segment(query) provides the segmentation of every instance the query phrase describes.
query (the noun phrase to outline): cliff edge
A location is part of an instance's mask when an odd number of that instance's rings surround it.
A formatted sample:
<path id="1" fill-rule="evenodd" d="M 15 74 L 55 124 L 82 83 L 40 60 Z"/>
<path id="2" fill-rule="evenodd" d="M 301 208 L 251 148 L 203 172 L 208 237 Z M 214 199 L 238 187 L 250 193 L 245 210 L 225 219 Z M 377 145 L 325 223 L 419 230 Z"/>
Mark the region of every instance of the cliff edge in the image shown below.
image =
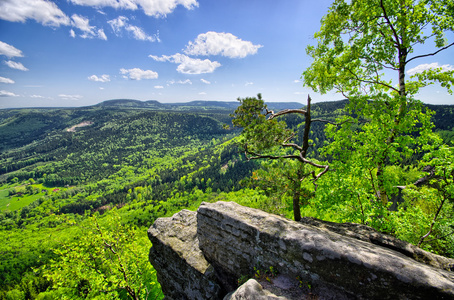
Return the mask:
<path id="1" fill-rule="evenodd" d="M 197 212 L 184 210 L 169 218 L 160 218 L 148 229 L 148 235 L 153 245 L 150 250 L 150 261 L 155 268 L 166 299 L 450 299 L 454 299 L 454 273 L 448 270 L 454 266 L 453 260 L 431 254 L 365 226 L 353 224 L 335 224 L 312 219 L 304 219 L 302 223 L 293 221 L 255 209 L 244 207 L 232 202 L 201 203 Z M 239 288 L 238 281 L 248 281 Z M 253 277 L 257 280 L 246 280 Z"/>

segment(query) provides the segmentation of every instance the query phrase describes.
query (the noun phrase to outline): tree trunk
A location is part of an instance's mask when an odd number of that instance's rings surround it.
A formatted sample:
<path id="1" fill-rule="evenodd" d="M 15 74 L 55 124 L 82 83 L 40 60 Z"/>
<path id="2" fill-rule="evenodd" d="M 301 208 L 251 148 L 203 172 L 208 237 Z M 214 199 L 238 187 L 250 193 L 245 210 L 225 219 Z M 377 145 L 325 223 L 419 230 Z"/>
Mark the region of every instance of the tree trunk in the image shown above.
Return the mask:
<path id="1" fill-rule="evenodd" d="M 293 199 L 293 204 L 294 220 L 296 221 L 300 221 L 301 219 L 301 215 L 299 202 L 300 198 L 300 193 L 299 188 L 297 188 L 294 190 Z"/>

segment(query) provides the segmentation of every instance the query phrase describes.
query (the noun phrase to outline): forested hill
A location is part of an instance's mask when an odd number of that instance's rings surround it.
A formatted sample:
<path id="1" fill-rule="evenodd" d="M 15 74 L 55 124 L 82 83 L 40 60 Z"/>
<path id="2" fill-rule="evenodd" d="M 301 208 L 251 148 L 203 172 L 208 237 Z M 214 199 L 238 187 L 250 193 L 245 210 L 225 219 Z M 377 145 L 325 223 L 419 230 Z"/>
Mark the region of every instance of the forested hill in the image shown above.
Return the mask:
<path id="1" fill-rule="evenodd" d="M 236 147 L 233 139 L 241 131 L 224 129 L 223 124 L 231 124 L 230 115 L 237 106 L 237 102 L 196 101 L 177 104 L 163 104 L 156 101 L 110 100 L 91 107 L 72 108 L 12 109 L 0 110 L 0 239 L 8 242 L 0 244 L 0 299 L 36 299 L 40 293 L 49 293 L 48 299 L 59 299 L 68 292 L 79 293 L 71 299 L 85 299 L 87 273 L 81 273 L 81 277 L 69 278 L 72 270 L 82 260 L 91 261 L 92 244 L 81 250 L 85 242 L 80 237 L 94 238 L 93 233 L 110 226 L 103 234 L 117 233 L 118 224 L 138 227 L 130 232 L 122 247 L 134 249 L 134 255 L 126 259 L 130 264 L 143 263 L 142 268 L 150 268 L 147 258 L 150 243 L 142 233 L 157 217 L 168 216 L 183 208 L 195 208 L 203 201 L 230 200 L 253 207 L 291 214 L 291 208 L 269 196 L 273 189 L 266 192 L 249 188 L 246 184 L 256 177 L 261 162 L 246 160 Z M 453 139 L 454 106 L 430 106 L 436 113 L 433 120 L 440 135 L 448 141 Z M 312 112 L 314 117 L 333 120 L 343 112 L 346 101 L 313 103 Z M 312 137 L 316 146 L 323 145 L 324 138 L 323 123 L 313 127 Z M 302 103 L 267 103 L 270 109 L 303 108 Z M 304 118 L 298 115 L 294 118 L 287 116 L 283 119 L 293 128 L 297 128 Z M 148 269 L 145 283 L 151 291 L 151 284 L 156 282 L 153 271 Z M 64 266 L 65 253 L 90 256 L 68 260 L 73 264 Z M 159 288 L 157 284 L 152 298 L 160 299 Z M 58 288 L 58 282 L 69 283 L 69 287 Z M 123 274 L 115 274 L 104 278 L 123 278 Z M 96 220 L 99 212 L 104 213 L 99 225 Z M 119 270 L 109 265 L 102 270 Z M 121 221 L 108 221 L 119 216 Z M 97 226 L 95 230 L 87 231 L 90 226 Z M 139 261 L 131 260 L 138 255 Z M 77 249 L 74 253 L 67 249 Z"/>
<path id="2" fill-rule="evenodd" d="M 226 110 L 233 111 L 238 107 L 239 103 L 236 101 L 211 101 L 199 100 L 183 103 L 160 103 L 159 101 L 153 100 L 144 101 L 129 99 L 114 99 L 112 100 L 107 100 L 95 105 L 95 107 L 112 108 L 116 107 L 119 108 L 138 108 L 158 110 L 188 111 L 198 111 L 221 110 Z M 302 103 L 294 102 L 267 102 L 268 107 L 275 110 L 300 108 L 304 106 Z"/>

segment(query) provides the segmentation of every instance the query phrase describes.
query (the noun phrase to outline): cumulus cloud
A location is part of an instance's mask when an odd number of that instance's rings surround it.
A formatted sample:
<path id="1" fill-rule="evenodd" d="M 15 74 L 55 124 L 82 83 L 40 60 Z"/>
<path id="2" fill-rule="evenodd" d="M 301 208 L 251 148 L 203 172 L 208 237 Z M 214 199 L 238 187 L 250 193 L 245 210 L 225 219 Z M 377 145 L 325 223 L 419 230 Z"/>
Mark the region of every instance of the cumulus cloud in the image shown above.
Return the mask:
<path id="1" fill-rule="evenodd" d="M 48 26 L 58 27 L 61 25 L 69 25 L 70 21 L 68 17 L 62 12 L 54 2 L 43 0 L 2 0 L 0 3 L 0 19 L 13 22 L 24 22 L 28 19 L 32 19 L 41 24 Z"/>
<path id="2" fill-rule="evenodd" d="M 202 78 L 201 81 L 206 84 L 211 84 L 211 82 Z"/>
<path id="3" fill-rule="evenodd" d="M 167 61 L 173 63 L 178 64 L 177 71 L 184 74 L 195 74 L 212 73 L 217 68 L 221 66 L 220 62 L 215 61 L 211 61 L 207 59 L 204 60 L 191 58 L 183 54 L 178 53 L 170 56 L 164 55 L 160 57 L 152 55 L 148 56 L 156 61 L 164 62 Z"/>
<path id="4" fill-rule="evenodd" d="M 4 61 L 4 62 L 8 67 L 19 70 L 24 71 L 28 71 L 28 67 L 27 69 L 22 63 L 16 62 L 10 60 L 8 61 Z"/>
<path id="5" fill-rule="evenodd" d="M 0 97 L 16 97 L 20 95 L 17 95 L 12 92 L 7 91 L 3 90 L 0 90 Z"/>
<path id="6" fill-rule="evenodd" d="M 75 94 L 77 95 L 60 94 L 57 96 L 59 97 L 63 100 L 72 100 L 74 101 L 79 100 L 84 97 L 80 95 Z"/>
<path id="7" fill-rule="evenodd" d="M 14 84 L 15 82 L 15 81 L 9 78 L 1 77 L 0 75 L 0 83 Z"/>
<path id="8" fill-rule="evenodd" d="M 38 95 L 32 95 L 29 97 L 34 98 L 46 98 L 44 96 Z"/>
<path id="9" fill-rule="evenodd" d="M 421 64 L 407 71 L 407 74 L 410 75 L 414 75 L 418 73 L 422 73 L 422 72 L 427 70 L 441 68 L 443 72 L 449 71 L 453 71 L 454 70 L 454 66 L 449 64 L 441 65 L 437 62 L 429 64 Z"/>
<path id="10" fill-rule="evenodd" d="M 0 42 L 0 55 L 2 55 L 6 56 L 10 58 L 15 57 L 23 57 L 22 51 L 18 49 L 13 46 L 8 44 L 1 41 Z"/>
<path id="11" fill-rule="evenodd" d="M 139 27 L 132 25 L 128 23 L 129 18 L 122 16 L 120 16 L 116 19 L 115 19 L 108 21 L 108 23 L 112 28 L 112 29 L 117 36 L 121 36 L 122 35 L 122 31 L 125 30 L 131 34 L 134 39 L 139 40 L 148 41 L 152 42 L 159 41 L 159 35 L 157 34 L 151 36 L 145 33 L 143 29 Z"/>
<path id="12" fill-rule="evenodd" d="M 146 15 L 156 17 L 164 17 L 168 14 L 173 12 L 178 5 L 181 5 L 186 8 L 190 10 L 198 6 L 198 2 L 195 0 L 69 0 L 73 3 L 79 5 L 98 7 L 112 7 L 116 9 L 121 9 L 136 10 L 140 7 Z"/>
<path id="13" fill-rule="evenodd" d="M 189 42 L 184 51 L 187 55 L 201 55 L 205 56 L 212 55 L 220 55 L 232 58 L 243 58 L 247 56 L 256 54 L 259 48 L 264 47 L 261 45 L 255 45 L 251 42 L 242 40 L 230 33 L 219 33 L 210 31 L 210 32 L 199 34 L 197 38 L 193 42 Z"/>
<path id="14" fill-rule="evenodd" d="M 96 75 L 92 75 L 87 78 L 91 81 L 100 82 L 106 83 L 104 82 L 109 82 L 110 80 L 110 76 L 105 74 L 104 74 L 99 77 Z"/>
<path id="15" fill-rule="evenodd" d="M 91 26 L 90 27 L 88 18 L 75 14 L 73 14 L 71 18 L 72 19 L 71 24 L 73 26 L 77 28 L 82 31 L 81 37 L 85 39 L 87 38 L 91 39 L 92 38 L 98 38 L 103 40 L 107 40 L 107 37 L 104 32 L 103 29 L 99 29 L 95 26 Z M 75 32 L 70 32 L 71 36 L 75 37 Z"/>
<path id="16" fill-rule="evenodd" d="M 124 78 L 128 78 L 133 80 L 150 79 L 157 79 L 158 77 L 158 73 L 151 70 L 143 70 L 139 68 L 127 69 L 122 68 L 121 70 L 120 68 L 120 73 L 125 75 Z"/>

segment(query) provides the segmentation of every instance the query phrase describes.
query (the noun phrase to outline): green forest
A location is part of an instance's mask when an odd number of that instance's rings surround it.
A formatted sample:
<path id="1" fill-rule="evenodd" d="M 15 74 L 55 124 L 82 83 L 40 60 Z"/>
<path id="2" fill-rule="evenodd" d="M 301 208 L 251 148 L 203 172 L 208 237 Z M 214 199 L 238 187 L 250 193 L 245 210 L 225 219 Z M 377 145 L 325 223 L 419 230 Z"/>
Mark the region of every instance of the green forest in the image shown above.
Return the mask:
<path id="1" fill-rule="evenodd" d="M 164 299 L 155 271 L 148 261 L 149 242 L 146 231 L 158 217 L 169 217 L 182 209 L 196 210 L 201 202 L 230 201 L 284 216 L 297 221 L 306 216 L 334 222 L 352 222 L 367 225 L 434 253 L 454 259 L 454 105 L 426 105 L 417 99 L 420 90 L 435 83 L 452 95 L 454 82 L 454 70 L 428 69 L 410 76 L 407 72 L 412 62 L 450 50 L 454 43 L 448 40 L 454 26 L 452 1 L 348 1 L 336 0 L 330 7 L 306 52 L 313 62 L 302 72 L 301 83 L 313 91 L 305 103 L 267 103 L 262 96 L 240 95 L 237 102 L 196 101 L 169 105 L 157 102 L 122 99 L 106 101 L 94 106 L 77 108 L 10 109 L 0 110 L 0 239 L 0 299 Z M 331 102 L 317 102 L 317 96 L 332 91 L 337 92 L 343 100 Z M 415 47 L 426 43 L 435 45 L 436 52 L 415 55 Z"/>
<path id="2" fill-rule="evenodd" d="M 0 111 L 1 167 L 0 174 L 0 235 L 5 242 L 1 244 L 1 299 L 78 299 L 86 298 L 163 299 L 153 268 L 148 261 L 148 251 L 151 245 L 146 235 L 147 229 L 157 217 L 170 216 L 183 208 L 195 210 L 202 201 L 231 201 L 293 218 L 292 189 L 284 175 L 278 173 L 285 167 L 291 172 L 299 166 L 284 160 L 248 160 L 241 149 L 241 131 L 223 126 L 231 122 L 234 112 L 229 108 L 208 109 L 204 107 L 182 111 L 161 111 L 147 108 L 99 107 L 64 109 L 21 109 Z M 312 216 L 330 221 L 363 223 L 415 243 L 428 230 L 439 200 L 436 189 L 425 187 L 427 194 L 415 200 L 411 194 L 400 200 L 398 208 L 378 215 L 371 202 L 358 205 L 358 200 L 341 187 L 335 188 L 339 175 L 334 170 L 319 181 L 316 194 L 310 183 L 303 182 L 299 202 L 302 216 Z M 433 241 L 422 244 L 422 248 L 454 258 L 452 208 L 447 202 L 430 237 Z M 436 112 L 432 117 L 436 132 L 450 144 L 454 133 L 454 106 L 430 106 Z M 426 175 L 419 165 L 419 158 L 415 156 L 403 163 L 386 166 L 401 185 L 409 184 Z M 347 100 L 312 104 L 312 117 L 333 120 L 343 116 Z M 324 159 L 322 148 L 327 142 L 323 124 L 312 128 L 313 145 L 310 155 L 320 160 Z M 287 127 L 300 133 L 304 118 L 299 116 L 284 116 Z M 282 103 L 292 108 L 296 104 Z"/>

